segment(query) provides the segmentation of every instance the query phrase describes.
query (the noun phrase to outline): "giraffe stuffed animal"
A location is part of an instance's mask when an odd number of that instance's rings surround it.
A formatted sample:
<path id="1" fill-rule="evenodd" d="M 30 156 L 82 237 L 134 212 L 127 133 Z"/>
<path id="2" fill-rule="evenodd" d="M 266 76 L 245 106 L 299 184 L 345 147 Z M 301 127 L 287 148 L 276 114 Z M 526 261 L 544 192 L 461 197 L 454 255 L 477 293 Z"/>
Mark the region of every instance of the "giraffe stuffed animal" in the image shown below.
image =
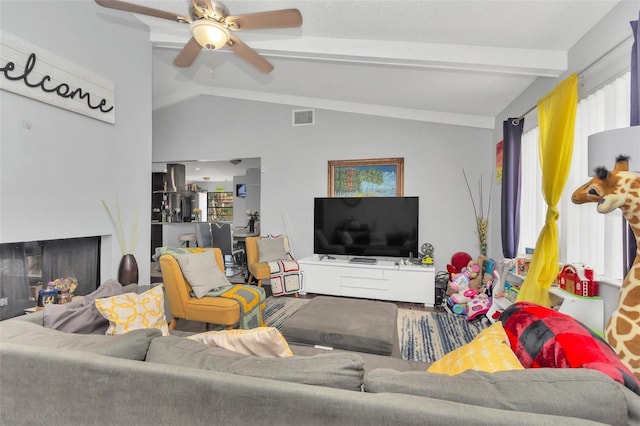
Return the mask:
<path id="1" fill-rule="evenodd" d="M 593 202 L 597 203 L 597 211 L 605 215 L 619 208 L 630 225 L 636 238 L 637 245 L 640 249 L 640 174 L 629 172 L 628 156 L 617 156 L 614 169 L 610 172 L 604 167 L 595 168 L 596 176 L 588 182 L 575 190 L 571 199 L 573 203 L 578 204 Z M 623 363 L 640 379 L 640 252 L 637 252 L 632 267 L 624 279 L 620 291 L 617 309 L 612 313 L 605 328 L 605 337 Z"/>

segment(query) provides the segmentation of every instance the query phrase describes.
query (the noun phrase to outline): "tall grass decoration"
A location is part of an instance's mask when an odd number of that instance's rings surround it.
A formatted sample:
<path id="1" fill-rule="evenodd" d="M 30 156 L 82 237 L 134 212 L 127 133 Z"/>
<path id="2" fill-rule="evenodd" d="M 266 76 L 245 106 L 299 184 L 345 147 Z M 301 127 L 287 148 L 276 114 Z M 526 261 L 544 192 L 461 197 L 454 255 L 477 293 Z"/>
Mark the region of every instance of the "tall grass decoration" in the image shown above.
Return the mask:
<path id="1" fill-rule="evenodd" d="M 464 169 L 463 170 L 463 174 L 469 193 L 471 200 L 473 206 L 480 246 L 480 251 L 482 255 L 487 255 L 488 222 L 491 204 L 491 186 L 493 179 L 493 175 L 491 175 L 491 182 L 489 188 L 489 197 L 486 215 L 484 214 L 483 193 L 483 189 L 482 174 L 480 177 L 478 184 L 478 188 L 479 198 L 478 196 L 479 207 L 477 207 Z"/>
<path id="2" fill-rule="evenodd" d="M 114 218 L 114 216 L 106 201 L 103 198 L 102 202 L 108 214 L 110 219 L 116 230 L 116 233 L 121 250 L 123 255 L 129 254 L 133 254 L 138 238 L 137 209 L 134 213 L 136 219 L 133 226 L 132 234 L 131 243 L 129 251 L 127 251 L 125 242 L 124 229 L 122 223 L 120 208 L 119 198 L 116 196 L 116 208 L 115 210 L 117 215 Z"/>

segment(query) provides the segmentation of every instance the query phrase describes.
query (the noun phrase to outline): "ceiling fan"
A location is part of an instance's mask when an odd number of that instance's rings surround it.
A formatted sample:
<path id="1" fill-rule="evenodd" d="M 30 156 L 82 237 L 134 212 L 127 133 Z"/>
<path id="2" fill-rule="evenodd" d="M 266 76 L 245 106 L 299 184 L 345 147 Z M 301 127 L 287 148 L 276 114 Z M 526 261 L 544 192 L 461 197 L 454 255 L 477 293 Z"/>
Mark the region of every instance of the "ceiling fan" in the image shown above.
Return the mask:
<path id="1" fill-rule="evenodd" d="M 281 28 L 298 27 L 302 25 L 302 17 L 299 9 L 287 9 L 235 15 L 229 15 L 229 11 L 225 5 L 217 1 L 205 0 L 191 0 L 190 17 L 127 2 L 116 0 L 95 0 L 100 6 L 190 24 L 190 29 L 192 36 L 174 60 L 174 65 L 181 67 L 188 67 L 193 63 L 202 48 L 213 50 L 226 46 L 242 58 L 262 72 L 267 73 L 273 71 L 273 65 L 242 41 L 229 32 L 256 29 Z"/>

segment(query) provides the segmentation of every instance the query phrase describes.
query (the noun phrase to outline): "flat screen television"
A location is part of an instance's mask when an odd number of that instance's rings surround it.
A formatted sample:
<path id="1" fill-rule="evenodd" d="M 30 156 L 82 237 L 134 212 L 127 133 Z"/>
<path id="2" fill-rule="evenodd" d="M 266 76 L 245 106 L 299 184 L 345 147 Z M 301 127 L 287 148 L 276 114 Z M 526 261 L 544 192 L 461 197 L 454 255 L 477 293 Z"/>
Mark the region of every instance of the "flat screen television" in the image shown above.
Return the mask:
<path id="1" fill-rule="evenodd" d="M 419 197 L 366 197 L 330 198 L 314 198 L 314 254 L 372 257 L 417 257 L 418 251 Z"/>

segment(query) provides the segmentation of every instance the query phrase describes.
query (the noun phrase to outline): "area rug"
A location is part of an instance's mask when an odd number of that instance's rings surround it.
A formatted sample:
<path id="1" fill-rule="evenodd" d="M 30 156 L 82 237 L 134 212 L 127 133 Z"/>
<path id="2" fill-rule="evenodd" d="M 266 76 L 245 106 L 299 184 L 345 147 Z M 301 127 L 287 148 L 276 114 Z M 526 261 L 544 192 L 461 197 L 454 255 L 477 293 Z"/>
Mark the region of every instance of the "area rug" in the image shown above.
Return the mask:
<path id="1" fill-rule="evenodd" d="M 407 360 L 419 361 L 431 363 L 439 359 L 446 354 L 471 341 L 481 331 L 489 325 L 487 318 L 467 323 L 465 317 L 447 312 L 429 312 L 414 310 L 398 309 L 398 332 L 401 357 Z"/>
<path id="2" fill-rule="evenodd" d="M 311 300 L 309 299 L 282 296 L 276 297 L 272 296 L 267 298 L 265 307 L 263 311 L 263 318 L 267 326 L 276 327 L 279 331 L 287 319 L 303 306 Z"/>

